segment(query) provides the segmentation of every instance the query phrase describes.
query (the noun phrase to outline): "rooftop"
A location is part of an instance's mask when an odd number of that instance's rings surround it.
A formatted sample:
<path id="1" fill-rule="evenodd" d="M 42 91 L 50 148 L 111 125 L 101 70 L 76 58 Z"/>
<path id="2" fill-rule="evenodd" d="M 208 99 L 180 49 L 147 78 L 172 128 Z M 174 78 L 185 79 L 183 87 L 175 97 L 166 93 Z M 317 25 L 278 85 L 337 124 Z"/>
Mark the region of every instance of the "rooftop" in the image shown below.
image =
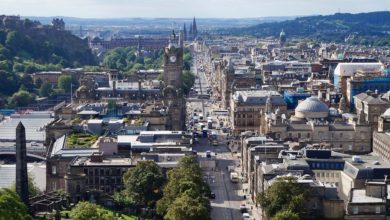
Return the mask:
<path id="1" fill-rule="evenodd" d="M 351 203 L 361 203 L 365 204 L 370 203 L 385 203 L 385 201 L 384 199 L 368 196 L 366 194 L 366 190 L 364 189 L 352 189 L 351 192 Z"/>

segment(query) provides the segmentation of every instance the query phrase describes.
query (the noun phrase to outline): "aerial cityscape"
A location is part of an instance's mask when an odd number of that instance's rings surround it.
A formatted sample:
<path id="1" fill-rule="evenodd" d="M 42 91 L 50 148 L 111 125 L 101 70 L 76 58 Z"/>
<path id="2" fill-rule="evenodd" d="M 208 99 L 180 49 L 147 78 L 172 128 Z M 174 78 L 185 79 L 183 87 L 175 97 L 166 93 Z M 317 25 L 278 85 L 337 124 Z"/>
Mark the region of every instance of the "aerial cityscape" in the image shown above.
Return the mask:
<path id="1" fill-rule="evenodd" d="M 307 1 L 303 0 L 203 0 L 195 1 L 173 0 L 128 1 L 76 0 L 2 0 L 0 11 L 0 220 L 48 219 L 99 220 L 294 220 L 316 219 L 344 220 L 385 220 L 390 218 L 390 3 L 382 0 Z"/>

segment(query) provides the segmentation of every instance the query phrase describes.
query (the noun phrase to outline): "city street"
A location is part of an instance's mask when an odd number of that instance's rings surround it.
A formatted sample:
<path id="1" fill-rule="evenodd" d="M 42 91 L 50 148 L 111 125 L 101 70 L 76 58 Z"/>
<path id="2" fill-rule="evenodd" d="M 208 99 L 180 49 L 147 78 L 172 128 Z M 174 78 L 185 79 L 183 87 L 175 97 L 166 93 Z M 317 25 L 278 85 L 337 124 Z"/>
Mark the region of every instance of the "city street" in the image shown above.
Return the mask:
<path id="1" fill-rule="evenodd" d="M 193 150 L 197 151 L 200 157 L 206 157 L 206 151 L 212 152 L 212 158 L 216 160 L 216 167 L 212 169 L 204 169 L 204 178 L 210 186 L 212 192 L 215 193 L 215 199 L 211 200 L 212 211 L 211 214 L 212 219 L 235 220 L 242 219 L 242 214 L 240 211 L 240 205 L 246 202 L 245 201 L 243 196 L 241 183 L 232 183 L 230 179 L 230 174 L 227 167 L 239 164 L 239 159 L 228 150 L 227 144 L 227 133 L 223 133 L 221 129 L 220 123 L 226 125 L 227 117 L 219 116 L 212 114 L 214 109 L 215 110 L 219 109 L 219 103 L 214 100 L 212 96 L 210 100 L 196 97 L 198 96 L 191 96 L 187 101 L 187 121 L 190 121 L 195 112 L 198 116 L 203 113 L 204 118 L 208 117 L 212 119 L 213 123 L 212 129 L 208 129 L 209 134 L 212 132 L 217 134 L 217 146 L 213 146 L 207 137 L 202 137 L 202 130 L 198 129 L 199 136 L 198 139 L 198 143 L 194 146 Z M 210 87 L 209 82 L 204 71 L 199 71 L 198 69 L 201 62 L 198 58 L 199 55 L 194 58 L 192 70 L 196 74 L 196 79 L 194 89 L 198 95 L 205 95 Z M 246 204 L 248 209 L 251 207 Z"/>

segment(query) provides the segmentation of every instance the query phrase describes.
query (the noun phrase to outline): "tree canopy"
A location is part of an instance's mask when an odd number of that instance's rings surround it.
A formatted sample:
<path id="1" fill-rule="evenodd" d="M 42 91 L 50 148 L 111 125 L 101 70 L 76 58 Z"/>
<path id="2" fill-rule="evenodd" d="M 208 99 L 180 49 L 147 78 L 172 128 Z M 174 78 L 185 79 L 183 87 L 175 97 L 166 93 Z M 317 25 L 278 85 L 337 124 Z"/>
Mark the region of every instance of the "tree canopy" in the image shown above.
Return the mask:
<path id="1" fill-rule="evenodd" d="M 125 201 L 133 201 L 136 205 L 141 206 L 146 206 L 153 207 L 157 201 L 161 198 L 162 194 L 162 188 L 165 181 L 165 177 L 160 167 L 153 161 L 139 161 L 135 167 L 131 168 L 125 173 L 123 177 L 125 186 L 125 190 L 121 194 L 125 196 Z"/>
<path id="2" fill-rule="evenodd" d="M 168 174 L 168 182 L 164 187 L 162 200 L 161 198 L 157 204 L 157 213 L 162 216 L 165 216 L 165 219 L 194 219 L 198 217 L 198 214 L 204 216 L 209 216 L 210 208 L 209 201 L 206 196 L 210 195 L 210 190 L 208 186 L 203 180 L 201 170 L 195 157 L 188 156 L 180 160 L 179 167 L 169 171 Z M 181 203 L 185 201 L 193 207 L 188 207 L 184 204 Z M 172 218 L 177 214 L 178 218 Z M 198 211 L 201 213 L 192 213 Z M 203 220 L 208 218 L 199 218 Z"/>
<path id="3" fill-rule="evenodd" d="M 101 207 L 95 204 L 89 202 L 83 201 L 81 202 L 80 202 L 71 210 L 71 214 L 70 215 L 72 219 L 73 220 L 107 220 L 111 218 L 109 218 L 103 214 L 102 209 Z"/>
<path id="4" fill-rule="evenodd" d="M 282 177 L 272 184 L 265 192 L 259 193 L 257 197 L 257 201 L 265 212 L 268 217 L 272 218 L 277 216 L 277 219 L 284 219 L 280 217 L 288 215 L 292 217 L 292 213 L 298 215 L 301 219 L 305 214 L 304 201 L 306 200 L 307 192 L 305 188 L 296 181 L 295 177 Z M 285 213 L 278 213 L 283 212 Z"/>
<path id="5" fill-rule="evenodd" d="M 210 214 L 208 208 L 203 205 L 204 201 L 202 201 L 200 197 L 193 197 L 187 193 L 183 193 L 181 196 L 174 200 L 174 201 L 169 208 L 167 213 L 164 218 L 168 220 L 198 220 L 200 219 L 205 220 L 210 219 Z"/>
<path id="6" fill-rule="evenodd" d="M 28 176 L 28 187 L 29 197 L 34 197 L 38 195 L 42 194 L 42 192 L 37 186 L 34 181 L 34 177 L 33 179 L 29 174 Z M 15 182 L 14 182 L 11 187 L 11 188 L 15 193 L 16 191 L 16 187 Z"/>
<path id="7" fill-rule="evenodd" d="M 132 74 L 139 70 L 144 69 L 157 69 L 161 68 L 162 64 L 163 54 L 163 50 L 154 50 L 150 51 L 144 56 L 136 56 L 137 49 L 134 47 L 128 47 L 124 48 L 116 48 L 108 52 L 105 56 L 103 60 L 103 65 L 111 69 L 115 69 Z"/>
<path id="8" fill-rule="evenodd" d="M 20 219 L 21 220 L 28 219 L 32 219 L 31 218 L 28 213 L 27 207 L 23 204 L 19 197 L 15 192 L 10 189 L 5 188 L 1 188 L 3 189 L 0 189 L 0 220 Z"/>

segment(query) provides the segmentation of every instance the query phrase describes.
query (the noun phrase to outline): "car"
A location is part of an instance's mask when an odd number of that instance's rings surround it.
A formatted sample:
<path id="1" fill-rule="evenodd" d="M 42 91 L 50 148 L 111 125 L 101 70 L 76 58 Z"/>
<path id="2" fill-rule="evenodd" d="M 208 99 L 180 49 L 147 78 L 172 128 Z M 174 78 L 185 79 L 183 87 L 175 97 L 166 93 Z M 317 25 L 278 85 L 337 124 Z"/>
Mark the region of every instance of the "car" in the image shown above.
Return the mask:
<path id="1" fill-rule="evenodd" d="M 209 199 L 215 199 L 216 197 L 215 193 L 213 192 L 211 192 L 209 197 L 211 198 Z"/>
<path id="2" fill-rule="evenodd" d="M 242 216 L 242 220 L 250 220 L 250 215 L 247 213 L 243 213 Z"/>
<path id="3" fill-rule="evenodd" d="M 247 208 L 245 204 L 241 204 L 240 207 L 241 214 L 242 213 L 247 213 Z"/>

